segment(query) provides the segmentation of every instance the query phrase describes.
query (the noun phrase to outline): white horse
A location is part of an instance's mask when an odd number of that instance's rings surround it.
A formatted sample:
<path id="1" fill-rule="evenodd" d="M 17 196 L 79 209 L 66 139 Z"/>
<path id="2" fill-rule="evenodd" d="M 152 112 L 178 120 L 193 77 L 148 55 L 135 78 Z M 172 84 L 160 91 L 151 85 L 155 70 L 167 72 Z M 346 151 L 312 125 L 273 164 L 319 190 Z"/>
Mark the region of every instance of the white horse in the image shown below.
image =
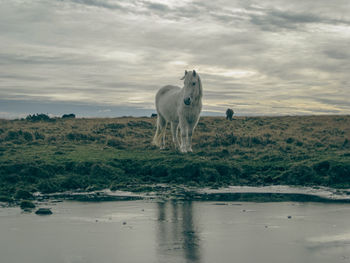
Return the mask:
<path id="1" fill-rule="evenodd" d="M 168 85 L 163 87 L 157 92 L 155 102 L 158 115 L 157 118 L 157 129 L 153 141 L 154 144 L 162 149 L 165 147 L 165 140 L 166 126 L 170 121 L 172 137 L 176 149 L 180 149 L 181 152 L 192 152 L 192 134 L 198 122 L 200 113 L 202 108 L 202 86 L 200 78 L 198 74 L 195 70 L 187 72 L 186 70 L 184 77 L 180 80 L 184 80 L 184 87 L 181 89 L 180 87 Z M 178 138 L 178 128 L 180 129 L 181 135 L 181 145 Z"/>

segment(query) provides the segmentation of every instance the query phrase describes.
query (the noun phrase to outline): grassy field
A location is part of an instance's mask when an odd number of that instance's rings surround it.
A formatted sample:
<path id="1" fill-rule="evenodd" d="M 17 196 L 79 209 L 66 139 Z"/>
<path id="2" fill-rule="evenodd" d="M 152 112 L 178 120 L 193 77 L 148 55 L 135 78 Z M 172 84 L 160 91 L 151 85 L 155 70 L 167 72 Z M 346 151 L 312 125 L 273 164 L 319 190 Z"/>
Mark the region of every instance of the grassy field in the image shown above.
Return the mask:
<path id="1" fill-rule="evenodd" d="M 52 119 L 48 121 L 8 120 L 0 120 L 0 201 L 7 201 L 32 198 L 32 193 L 38 191 L 45 193 L 70 190 L 95 190 L 105 188 L 139 191 L 152 190 L 153 183 L 185 184 L 195 186 L 256 185 L 282 184 L 295 185 L 329 186 L 342 188 L 350 186 L 350 116 L 303 116 L 287 117 L 237 117 L 232 121 L 228 121 L 221 117 L 202 117 L 195 131 L 193 141 L 193 153 L 183 154 L 176 152 L 170 142 L 170 130 L 168 134 L 168 150 L 160 150 L 151 145 L 156 119 L 150 118 L 77 119 Z"/>

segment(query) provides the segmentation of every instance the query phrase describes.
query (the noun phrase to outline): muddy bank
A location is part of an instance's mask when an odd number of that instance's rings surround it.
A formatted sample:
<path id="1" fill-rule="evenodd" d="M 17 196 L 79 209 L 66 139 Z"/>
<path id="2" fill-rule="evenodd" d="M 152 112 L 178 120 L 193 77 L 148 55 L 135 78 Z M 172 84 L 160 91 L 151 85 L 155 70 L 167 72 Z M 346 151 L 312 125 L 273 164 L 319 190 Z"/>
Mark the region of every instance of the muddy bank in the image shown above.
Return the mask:
<path id="1" fill-rule="evenodd" d="M 297 202 L 311 202 L 344 203 L 350 203 L 350 191 L 346 189 L 341 190 L 330 188 L 323 188 L 279 186 L 253 187 L 237 186 L 216 189 L 204 188 L 199 188 L 183 186 L 154 185 L 157 191 L 140 192 L 112 191 L 108 189 L 99 191 L 87 192 L 70 192 L 46 194 L 38 193 L 34 193 L 35 200 L 39 202 L 53 200 L 70 200 L 86 202 L 124 201 L 148 199 L 155 200 L 181 200 L 204 201 L 232 201 L 255 202 L 286 202 L 290 201 Z"/>

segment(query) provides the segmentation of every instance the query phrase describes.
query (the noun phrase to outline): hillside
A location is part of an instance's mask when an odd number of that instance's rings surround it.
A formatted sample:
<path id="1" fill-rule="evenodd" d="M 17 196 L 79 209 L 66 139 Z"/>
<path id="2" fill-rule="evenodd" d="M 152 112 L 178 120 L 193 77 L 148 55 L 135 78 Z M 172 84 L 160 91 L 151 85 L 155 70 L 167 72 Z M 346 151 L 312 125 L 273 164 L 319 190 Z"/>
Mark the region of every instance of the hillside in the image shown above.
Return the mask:
<path id="1" fill-rule="evenodd" d="M 12 120 L 0 120 L 0 200 L 7 201 L 15 199 L 31 199 L 31 193 L 38 191 L 46 193 L 70 190 L 92 190 L 104 188 L 138 190 L 151 190 L 154 183 L 186 184 L 196 186 L 251 185 L 285 184 L 292 185 L 317 185 L 337 187 L 350 187 L 350 116 L 288 116 L 284 117 L 237 117 L 232 121 L 228 121 L 221 117 L 202 117 L 194 134 L 193 141 L 193 153 L 185 154 L 175 152 L 170 142 L 170 130 L 168 134 L 168 149 L 161 151 L 150 144 L 155 131 L 156 118 L 131 118 L 127 117 L 108 119 L 52 119 L 44 121 Z"/>

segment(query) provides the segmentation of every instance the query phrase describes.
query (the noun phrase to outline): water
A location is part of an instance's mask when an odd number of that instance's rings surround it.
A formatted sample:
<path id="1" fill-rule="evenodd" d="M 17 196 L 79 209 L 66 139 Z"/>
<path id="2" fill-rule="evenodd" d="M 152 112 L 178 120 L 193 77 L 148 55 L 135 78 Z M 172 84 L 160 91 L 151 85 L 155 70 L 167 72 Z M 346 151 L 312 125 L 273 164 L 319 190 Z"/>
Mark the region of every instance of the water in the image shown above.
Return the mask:
<path id="1" fill-rule="evenodd" d="M 175 202 L 127 201 L 119 202 L 84 203 L 78 202 L 64 202 L 50 205 L 54 214 L 49 216 L 40 216 L 21 212 L 19 208 L 0 208 L 0 263 L 30 263 L 83 262 L 99 263 L 110 262 L 127 263 L 140 262 L 144 263 L 201 262 L 238 262 L 242 263 L 263 262 L 314 262 L 321 263 L 350 262 L 350 204 L 298 203 L 286 202 L 280 203 L 194 202 Z"/>

